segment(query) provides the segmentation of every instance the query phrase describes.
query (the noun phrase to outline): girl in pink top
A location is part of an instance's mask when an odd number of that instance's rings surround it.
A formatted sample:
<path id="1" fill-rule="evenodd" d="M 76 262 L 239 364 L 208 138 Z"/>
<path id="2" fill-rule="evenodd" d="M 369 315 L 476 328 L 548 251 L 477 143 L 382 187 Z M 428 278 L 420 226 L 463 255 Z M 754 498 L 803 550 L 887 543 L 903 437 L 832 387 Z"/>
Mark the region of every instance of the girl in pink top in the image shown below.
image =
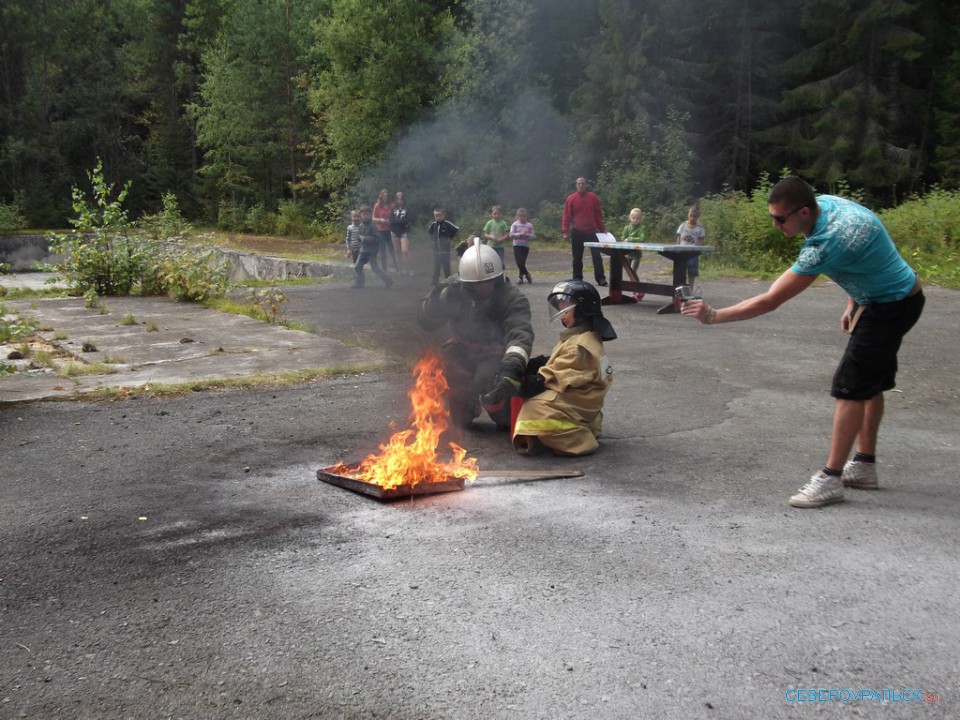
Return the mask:
<path id="1" fill-rule="evenodd" d="M 380 237 L 380 257 L 383 268 L 387 268 L 386 257 L 388 250 L 392 258 L 395 269 L 399 274 L 399 268 L 390 233 L 390 219 L 393 206 L 389 199 L 389 191 L 384 187 L 380 192 L 372 211 L 372 218 L 376 229 Z"/>

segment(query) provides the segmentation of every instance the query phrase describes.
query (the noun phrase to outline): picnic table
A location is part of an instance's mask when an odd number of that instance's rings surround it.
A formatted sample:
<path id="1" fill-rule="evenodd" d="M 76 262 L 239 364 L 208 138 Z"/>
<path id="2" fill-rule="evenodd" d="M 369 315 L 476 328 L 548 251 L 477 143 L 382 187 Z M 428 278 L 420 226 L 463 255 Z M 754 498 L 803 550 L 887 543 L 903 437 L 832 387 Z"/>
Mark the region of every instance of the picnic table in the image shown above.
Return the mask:
<path id="1" fill-rule="evenodd" d="M 675 288 L 686 283 L 686 266 L 689 259 L 715 250 L 715 246 L 621 242 L 584 242 L 585 247 L 596 248 L 611 256 L 609 278 L 609 292 L 607 297 L 602 300 L 603 304 L 636 303 L 636 299 L 623 293 L 627 292 L 671 296 L 671 302 L 657 310 L 658 314 L 678 312 L 678 308 L 672 299 L 675 293 Z M 671 260 L 673 264 L 673 277 L 671 285 L 656 283 L 642 282 L 630 266 L 627 254 L 636 250 L 655 252 Z M 622 278 L 624 268 L 630 277 L 627 281 Z"/>

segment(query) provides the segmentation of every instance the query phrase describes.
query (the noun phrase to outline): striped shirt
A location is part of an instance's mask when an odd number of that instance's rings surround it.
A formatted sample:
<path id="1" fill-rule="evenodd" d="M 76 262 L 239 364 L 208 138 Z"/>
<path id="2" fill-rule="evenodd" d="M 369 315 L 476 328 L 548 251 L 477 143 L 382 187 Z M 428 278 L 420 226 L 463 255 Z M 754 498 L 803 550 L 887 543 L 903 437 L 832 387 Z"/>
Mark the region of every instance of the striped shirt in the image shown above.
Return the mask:
<path id="1" fill-rule="evenodd" d="M 529 222 L 516 221 L 511 225 L 510 232 L 510 237 L 512 238 L 514 246 L 529 247 L 529 241 L 535 238 L 535 233 L 533 225 Z"/>

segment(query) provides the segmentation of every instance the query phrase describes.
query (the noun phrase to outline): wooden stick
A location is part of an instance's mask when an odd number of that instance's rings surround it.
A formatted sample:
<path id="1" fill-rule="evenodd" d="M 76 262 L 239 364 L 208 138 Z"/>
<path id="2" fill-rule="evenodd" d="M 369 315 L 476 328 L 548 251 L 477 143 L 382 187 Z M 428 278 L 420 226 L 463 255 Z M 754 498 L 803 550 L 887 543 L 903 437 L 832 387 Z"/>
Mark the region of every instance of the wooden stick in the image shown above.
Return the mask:
<path id="1" fill-rule="evenodd" d="M 583 471 L 577 470 L 480 470 L 478 473 L 478 478 L 492 478 L 541 479 L 579 477 L 584 475 Z"/>

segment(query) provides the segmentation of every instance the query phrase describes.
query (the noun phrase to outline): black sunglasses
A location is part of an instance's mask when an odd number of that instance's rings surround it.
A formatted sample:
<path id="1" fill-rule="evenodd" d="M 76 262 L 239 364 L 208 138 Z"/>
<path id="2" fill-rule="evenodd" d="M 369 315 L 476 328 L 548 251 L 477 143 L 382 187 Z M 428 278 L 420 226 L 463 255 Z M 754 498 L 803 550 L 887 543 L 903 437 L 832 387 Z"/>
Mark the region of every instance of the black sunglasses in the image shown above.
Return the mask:
<path id="1" fill-rule="evenodd" d="M 770 214 L 770 216 L 775 223 L 782 225 L 793 215 L 800 210 L 808 206 L 803 205 L 796 208 L 792 211 L 786 215 L 780 215 Z"/>

